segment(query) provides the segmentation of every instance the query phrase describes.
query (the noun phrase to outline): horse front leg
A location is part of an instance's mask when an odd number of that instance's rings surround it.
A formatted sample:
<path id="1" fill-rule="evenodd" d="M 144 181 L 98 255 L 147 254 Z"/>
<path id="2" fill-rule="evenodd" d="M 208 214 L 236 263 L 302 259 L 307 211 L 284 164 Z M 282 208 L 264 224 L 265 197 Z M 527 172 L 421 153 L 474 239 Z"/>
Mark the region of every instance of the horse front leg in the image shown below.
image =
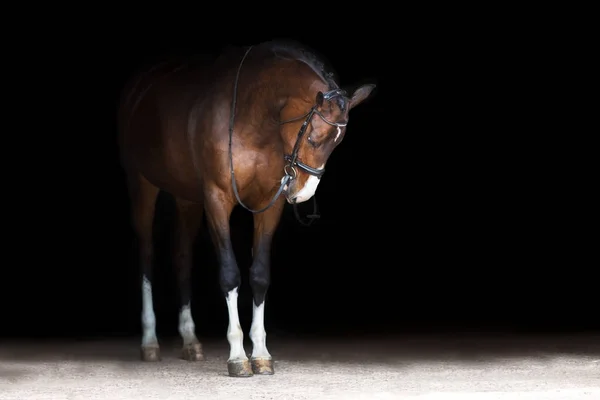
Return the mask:
<path id="1" fill-rule="evenodd" d="M 284 203 L 282 199 L 276 202 L 271 208 L 262 213 L 254 214 L 253 260 L 250 272 L 250 283 L 253 293 L 253 315 L 250 333 L 253 349 L 251 357 L 251 364 L 254 374 L 270 375 L 274 374 L 273 360 L 266 346 L 266 333 L 264 325 L 265 298 L 270 282 L 270 261 L 272 237 L 279 223 Z"/>
<path id="2" fill-rule="evenodd" d="M 227 363 L 228 372 L 231 377 L 248 377 L 253 375 L 251 367 L 243 346 L 243 333 L 239 319 L 238 308 L 238 292 L 241 282 L 240 272 L 236 261 L 231 242 L 229 221 L 233 206 L 226 196 L 216 188 L 210 193 L 206 194 L 205 211 L 211 236 L 215 247 L 219 263 L 219 280 L 220 286 L 225 296 L 228 312 L 229 322 L 227 332 L 227 337 L 230 347 L 230 353 Z"/>

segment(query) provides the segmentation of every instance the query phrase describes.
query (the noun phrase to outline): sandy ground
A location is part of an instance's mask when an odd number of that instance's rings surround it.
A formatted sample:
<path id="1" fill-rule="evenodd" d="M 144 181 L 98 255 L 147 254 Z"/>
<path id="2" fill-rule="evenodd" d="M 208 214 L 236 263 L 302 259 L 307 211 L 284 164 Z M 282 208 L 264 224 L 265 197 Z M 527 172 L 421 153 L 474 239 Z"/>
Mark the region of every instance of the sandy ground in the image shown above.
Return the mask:
<path id="1" fill-rule="evenodd" d="M 429 336 L 425 337 L 369 338 L 341 340 L 327 339 L 318 340 L 269 338 L 269 347 L 275 359 L 276 375 L 245 378 L 231 378 L 226 375 L 227 344 L 225 340 L 204 342 L 206 361 L 192 363 L 178 359 L 178 341 L 162 342 L 163 361 L 156 363 L 143 363 L 138 360 L 137 340 L 102 340 L 71 342 L 1 342 L 0 347 L 0 399 L 23 400 L 174 399 L 248 400 L 261 399 L 326 399 L 330 400 L 383 399 L 509 399 L 514 400 L 577 399 L 600 400 L 600 336 L 522 337 L 500 336 Z"/>

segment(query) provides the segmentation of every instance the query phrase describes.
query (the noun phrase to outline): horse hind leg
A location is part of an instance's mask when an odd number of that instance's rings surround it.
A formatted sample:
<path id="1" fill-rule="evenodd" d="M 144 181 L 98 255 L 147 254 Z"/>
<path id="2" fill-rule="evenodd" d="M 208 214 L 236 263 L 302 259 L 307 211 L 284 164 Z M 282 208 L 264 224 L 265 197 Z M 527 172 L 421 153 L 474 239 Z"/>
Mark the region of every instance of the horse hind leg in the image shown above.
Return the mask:
<path id="1" fill-rule="evenodd" d="M 182 358 L 189 361 L 199 361 L 204 359 L 201 343 L 197 339 L 195 331 L 195 324 L 192 316 L 191 307 L 191 273 L 193 261 L 193 243 L 202 221 L 203 207 L 202 203 L 194 203 L 176 198 L 177 216 L 176 238 L 174 264 L 176 272 L 180 298 L 180 305 L 178 329 L 183 341 L 182 354 Z"/>
<path id="2" fill-rule="evenodd" d="M 153 240 L 152 234 L 156 200 L 160 189 L 150 183 L 138 173 L 131 175 L 128 183 L 131 198 L 132 222 L 138 244 L 139 259 L 141 270 L 142 302 L 141 324 L 142 328 L 141 357 L 143 361 L 160 361 L 160 349 L 156 334 L 156 322 L 153 304 L 152 284 L 154 257 Z"/>

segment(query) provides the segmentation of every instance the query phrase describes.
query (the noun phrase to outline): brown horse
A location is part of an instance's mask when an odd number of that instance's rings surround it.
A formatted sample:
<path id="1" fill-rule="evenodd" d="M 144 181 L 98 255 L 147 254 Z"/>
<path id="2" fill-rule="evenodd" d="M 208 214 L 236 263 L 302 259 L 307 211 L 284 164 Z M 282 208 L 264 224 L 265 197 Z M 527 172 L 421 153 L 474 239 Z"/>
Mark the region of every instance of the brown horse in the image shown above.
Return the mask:
<path id="1" fill-rule="evenodd" d="M 229 319 L 227 334 L 230 350 L 227 366 L 230 376 L 247 376 L 273 373 L 273 362 L 266 345 L 264 322 L 265 297 L 270 281 L 270 248 L 273 234 L 280 220 L 285 200 L 293 204 L 306 201 L 314 195 L 328 157 L 344 137 L 349 111 L 368 97 L 375 85 L 361 85 L 348 97 L 317 57 L 297 44 L 267 42 L 246 48 L 231 48 L 209 63 L 192 59 L 163 63 L 137 76 L 124 92 L 119 111 L 121 161 L 127 175 L 132 209 L 132 221 L 139 245 L 142 288 L 142 360 L 153 361 L 160 360 L 159 344 L 156 336 L 152 294 L 152 226 L 157 196 L 162 189 L 175 197 L 178 215 L 176 255 L 174 260 L 180 294 L 179 332 L 183 340 L 183 359 L 203 360 L 202 347 L 196 336 L 190 308 L 192 244 L 205 211 L 209 229 L 218 256 L 220 284 L 227 304 Z M 249 361 L 243 347 L 243 333 L 239 322 L 237 303 L 240 274 L 234 255 L 230 235 L 230 216 L 237 203 L 254 212 L 253 260 L 250 271 L 250 281 L 254 302 L 250 334 L 253 350 Z"/>

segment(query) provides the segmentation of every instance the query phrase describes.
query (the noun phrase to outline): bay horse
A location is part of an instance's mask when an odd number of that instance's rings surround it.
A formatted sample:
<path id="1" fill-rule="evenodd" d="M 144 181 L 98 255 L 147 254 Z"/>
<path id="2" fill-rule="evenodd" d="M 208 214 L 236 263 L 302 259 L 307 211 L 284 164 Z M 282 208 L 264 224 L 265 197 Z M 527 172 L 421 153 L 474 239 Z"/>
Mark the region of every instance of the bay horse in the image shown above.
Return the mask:
<path id="1" fill-rule="evenodd" d="M 132 214 L 132 223 L 139 247 L 142 295 L 142 321 L 141 358 L 145 361 L 160 361 L 160 351 L 155 329 L 152 290 L 153 245 L 152 230 L 156 199 L 160 190 L 174 195 L 177 212 L 177 240 L 174 260 L 180 297 L 178 330 L 183 340 L 182 358 L 192 361 L 203 360 L 203 349 L 196 335 L 190 306 L 191 290 L 192 244 L 205 214 L 211 238 L 218 257 L 220 287 L 225 297 L 229 320 L 227 335 L 230 350 L 227 366 L 229 376 L 240 377 L 274 373 L 272 358 L 267 348 L 264 324 L 265 296 L 270 283 L 270 249 L 273 235 L 279 223 L 285 201 L 295 204 L 307 201 L 315 194 L 329 156 L 343 140 L 350 110 L 365 100 L 375 88 L 374 84 L 361 85 L 349 95 L 340 88 L 322 60 L 298 43 L 272 41 L 246 47 L 230 47 L 210 62 L 190 59 L 166 62 L 135 76 L 126 86 L 119 105 L 119 143 L 121 162 L 126 174 Z M 253 299 L 253 316 L 249 334 L 253 347 L 250 361 L 245 353 L 237 306 L 238 292 L 241 281 L 230 238 L 230 218 L 232 211 L 238 204 L 252 212 L 254 227 L 252 261 L 249 278 Z"/>

